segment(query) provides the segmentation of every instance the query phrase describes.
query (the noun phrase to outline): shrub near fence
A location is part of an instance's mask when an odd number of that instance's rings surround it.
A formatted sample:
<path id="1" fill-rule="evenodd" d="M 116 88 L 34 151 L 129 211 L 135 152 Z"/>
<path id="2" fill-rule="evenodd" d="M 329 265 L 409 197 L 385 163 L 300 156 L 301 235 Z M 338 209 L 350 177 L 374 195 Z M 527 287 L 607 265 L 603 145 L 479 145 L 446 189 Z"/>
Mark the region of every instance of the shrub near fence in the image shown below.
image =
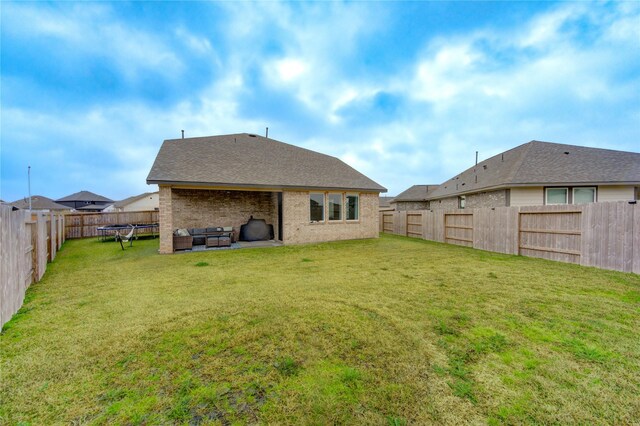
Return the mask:
<path id="1" fill-rule="evenodd" d="M 31 213 L 24 210 L 13 211 L 10 206 L 0 205 L 0 328 L 21 308 L 27 288 L 33 283 L 40 280 L 46 271 L 47 263 L 55 259 L 58 250 L 64 241 L 64 215 L 48 213 Z"/>
<path id="2" fill-rule="evenodd" d="M 100 235 L 97 227 L 120 224 L 143 224 L 158 223 L 159 219 L 159 211 L 140 211 L 138 212 L 118 212 L 78 213 L 72 213 L 66 215 L 65 235 L 67 239 L 91 237 L 95 237 Z"/>
<path id="3" fill-rule="evenodd" d="M 389 233 L 466 246 L 489 251 L 535 257 L 626 272 L 640 273 L 640 206 L 626 202 L 610 202 L 573 205 L 510 207 L 456 210 L 448 211 L 435 210 L 380 212 L 380 232 Z"/>

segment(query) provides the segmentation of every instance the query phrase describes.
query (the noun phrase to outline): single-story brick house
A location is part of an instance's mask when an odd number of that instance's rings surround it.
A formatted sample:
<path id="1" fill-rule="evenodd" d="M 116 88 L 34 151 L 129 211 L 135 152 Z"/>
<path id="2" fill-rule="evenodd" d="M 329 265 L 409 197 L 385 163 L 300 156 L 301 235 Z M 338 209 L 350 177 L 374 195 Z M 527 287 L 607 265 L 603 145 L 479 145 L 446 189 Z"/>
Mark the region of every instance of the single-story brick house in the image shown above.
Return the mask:
<path id="1" fill-rule="evenodd" d="M 536 141 L 531 141 L 483 161 L 448 180 L 429 192 L 425 199 L 430 210 L 490 207 L 542 205 L 637 200 L 640 183 L 640 153 L 628 152 Z"/>
<path id="2" fill-rule="evenodd" d="M 399 211 L 416 210 L 421 210 L 428 209 L 429 207 L 428 197 L 430 192 L 434 191 L 439 185 L 431 184 L 433 185 L 414 185 L 401 193 L 390 201 L 390 204 L 393 210 Z"/>
<path id="3" fill-rule="evenodd" d="M 253 134 L 232 134 L 217 136 L 164 140 L 146 181 L 159 186 L 160 253 L 173 253 L 173 232 L 180 228 L 232 226 L 236 235 L 241 225 L 247 222 L 251 216 L 273 225 L 275 238 L 286 244 L 307 243 L 349 239 L 374 238 L 378 237 L 378 196 L 387 190 L 337 158 Z"/>
<path id="4" fill-rule="evenodd" d="M 75 210 L 87 212 L 98 212 L 103 210 L 114 202 L 114 201 L 106 197 L 84 190 L 55 200 L 55 202 L 69 207 Z"/>
<path id="5" fill-rule="evenodd" d="M 394 209 L 391 203 L 393 201 L 394 197 L 390 196 L 380 196 L 379 199 L 379 210 L 380 212 L 385 211 L 393 211 Z"/>
<path id="6" fill-rule="evenodd" d="M 147 192 L 118 201 L 103 210 L 105 212 L 126 212 L 159 210 L 159 195 L 157 191 L 155 192 Z"/>
<path id="7" fill-rule="evenodd" d="M 45 211 L 58 212 L 63 213 L 72 211 L 70 207 L 57 203 L 53 200 L 47 197 L 39 195 L 31 195 L 31 209 L 37 211 Z M 24 198 L 10 203 L 11 207 L 12 206 L 22 210 L 29 210 L 29 198 Z"/>

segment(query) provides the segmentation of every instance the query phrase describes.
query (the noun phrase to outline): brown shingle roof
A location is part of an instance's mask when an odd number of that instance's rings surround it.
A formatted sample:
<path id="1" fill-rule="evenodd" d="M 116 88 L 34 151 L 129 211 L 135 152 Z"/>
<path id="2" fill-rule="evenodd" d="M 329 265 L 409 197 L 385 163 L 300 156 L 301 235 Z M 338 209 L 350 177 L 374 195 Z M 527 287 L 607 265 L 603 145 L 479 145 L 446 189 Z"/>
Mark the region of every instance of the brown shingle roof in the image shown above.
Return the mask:
<path id="1" fill-rule="evenodd" d="M 391 201 L 393 203 L 401 201 L 424 201 L 428 199 L 428 194 L 439 186 L 437 185 L 414 185 L 409 188 L 401 193 L 397 196 Z"/>
<path id="2" fill-rule="evenodd" d="M 56 200 L 56 202 L 71 202 L 75 201 L 84 202 L 107 203 L 113 202 L 113 200 L 107 198 L 89 191 L 82 191 L 75 193 Z"/>
<path id="3" fill-rule="evenodd" d="M 31 200 L 32 210 L 71 210 L 68 206 L 62 205 L 57 203 L 51 199 L 43 196 L 37 195 L 32 195 Z M 10 203 L 10 205 L 18 208 L 24 210 L 29 208 L 29 198 L 24 198 Z"/>
<path id="4" fill-rule="evenodd" d="M 386 189 L 337 158 L 260 136 L 245 134 L 226 135 L 168 140 L 164 141 L 147 178 L 147 184 L 186 184 L 204 186 L 236 187 L 291 188 L 363 190 L 386 193 Z"/>
<path id="5" fill-rule="evenodd" d="M 492 189 L 514 186 L 550 185 L 629 184 L 640 184 L 640 153 L 627 152 L 535 141 L 531 141 L 481 162 L 443 183 L 429 195 L 429 199 L 435 199 Z"/>

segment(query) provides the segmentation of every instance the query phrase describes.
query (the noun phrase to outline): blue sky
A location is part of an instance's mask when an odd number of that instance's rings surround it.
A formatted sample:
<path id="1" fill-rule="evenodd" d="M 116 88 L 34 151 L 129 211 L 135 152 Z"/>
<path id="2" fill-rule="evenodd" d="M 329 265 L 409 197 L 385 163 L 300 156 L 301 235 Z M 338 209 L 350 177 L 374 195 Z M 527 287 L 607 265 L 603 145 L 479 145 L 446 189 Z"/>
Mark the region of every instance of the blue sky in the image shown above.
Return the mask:
<path id="1" fill-rule="evenodd" d="M 27 165 L 32 166 L 31 193 L 56 198 L 86 189 L 117 200 L 153 189 L 144 182 L 163 139 L 178 138 L 183 128 L 187 137 L 244 132 L 263 134 L 268 125 L 270 137 L 340 158 L 396 194 L 414 184 L 441 183 L 473 164 L 477 150 L 481 160 L 533 139 L 640 152 L 640 2 L 345 2 L 333 3 L 223 2 L 119 2 L 51 3 L 1 2 L 1 13 L 1 194 L 2 200 L 11 201 L 27 196 Z"/>

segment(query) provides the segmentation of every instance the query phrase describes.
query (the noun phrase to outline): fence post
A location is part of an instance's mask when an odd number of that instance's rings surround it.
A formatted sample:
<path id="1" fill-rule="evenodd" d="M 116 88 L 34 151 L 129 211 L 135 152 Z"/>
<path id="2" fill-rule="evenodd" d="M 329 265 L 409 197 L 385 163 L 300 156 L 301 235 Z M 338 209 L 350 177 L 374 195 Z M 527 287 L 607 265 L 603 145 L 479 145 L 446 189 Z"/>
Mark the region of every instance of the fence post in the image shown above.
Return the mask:
<path id="1" fill-rule="evenodd" d="M 638 204 L 632 205 L 633 209 L 633 218 L 632 222 L 631 231 L 633 235 L 632 250 L 632 259 L 633 257 L 632 272 L 640 275 L 640 208 Z"/>

